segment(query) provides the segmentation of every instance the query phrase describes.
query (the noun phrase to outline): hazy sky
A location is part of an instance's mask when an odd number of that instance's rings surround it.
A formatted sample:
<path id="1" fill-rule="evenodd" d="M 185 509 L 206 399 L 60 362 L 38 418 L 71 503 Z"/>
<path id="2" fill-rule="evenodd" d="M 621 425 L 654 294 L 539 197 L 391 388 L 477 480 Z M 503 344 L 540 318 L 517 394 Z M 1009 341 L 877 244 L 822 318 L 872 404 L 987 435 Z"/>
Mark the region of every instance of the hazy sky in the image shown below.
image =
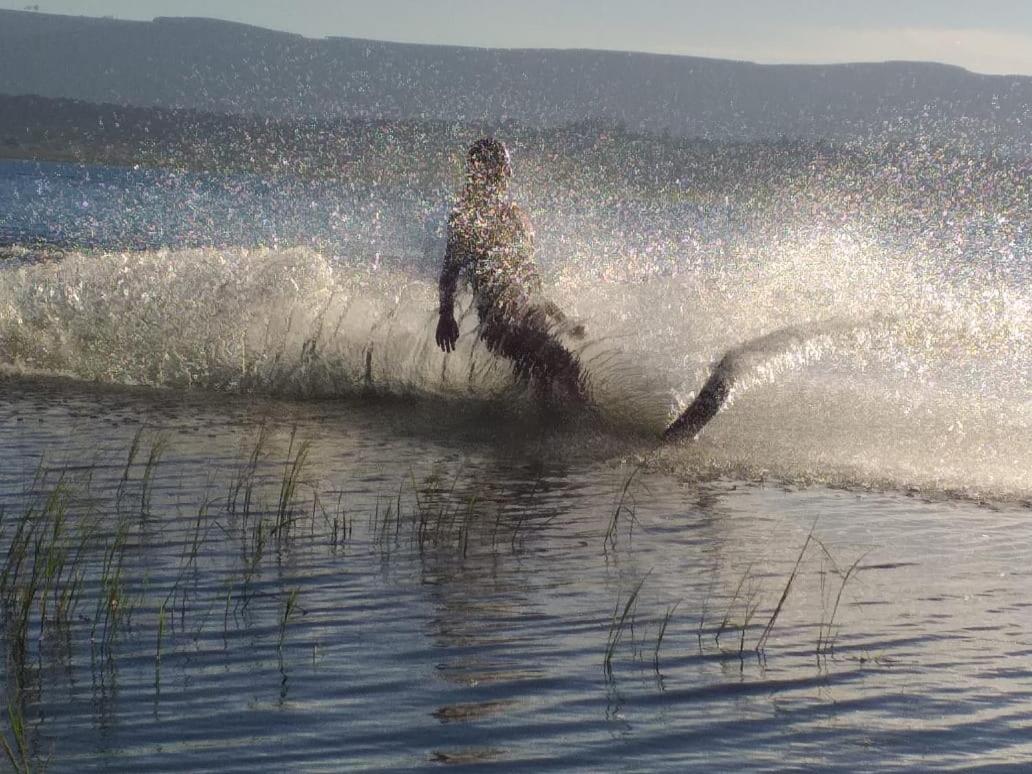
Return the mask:
<path id="1" fill-rule="evenodd" d="M 335 35 L 399 41 L 506 47 L 599 48 L 690 54 L 768 62 L 822 62 L 912 59 L 948 62 L 981 72 L 1032 74 L 1032 0 L 508 0 L 118 0 L 40 0 L 40 11 L 145 20 L 157 16 L 203 16 L 235 20 L 316 37 Z M 0 0 L 0 7 L 21 9 L 28 3 Z"/>

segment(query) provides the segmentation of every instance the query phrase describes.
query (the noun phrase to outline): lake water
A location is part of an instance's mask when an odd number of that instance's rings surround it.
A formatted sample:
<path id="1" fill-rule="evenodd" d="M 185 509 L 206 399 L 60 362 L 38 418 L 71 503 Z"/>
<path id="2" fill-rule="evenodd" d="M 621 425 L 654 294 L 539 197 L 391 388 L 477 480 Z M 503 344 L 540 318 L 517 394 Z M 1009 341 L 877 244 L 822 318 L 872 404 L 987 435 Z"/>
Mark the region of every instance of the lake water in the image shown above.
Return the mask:
<path id="1" fill-rule="evenodd" d="M 900 218 L 896 232 L 857 213 L 803 227 L 787 213 L 781 229 L 742 217 L 747 201 L 714 207 L 637 199 L 616 210 L 525 188 L 553 296 L 585 322 L 590 336 L 579 348 L 599 411 L 558 416 L 538 407 L 476 340 L 474 315 L 463 316 L 459 351 L 446 357 L 433 347 L 432 197 L 400 193 L 389 209 L 355 188 L 200 175 L 171 185 L 165 173 L 6 163 L 0 169 L 0 227 L 12 243 L 0 272 L 0 414 L 7 698 L 27 730 L 0 723 L 10 744 L 56 771 L 416 770 L 460 764 L 479 770 L 964 769 L 1024 765 L 1032 758 L 1032 621 L 1027 557 L 1032 546 L 1032 368 L 1027 226 L 985 210 L 963 222 Z M 726 349 L 784 328 L 794 334 L 751 350 L 732 404 L 693 443 L 662 448 L 654 439 Z"/>

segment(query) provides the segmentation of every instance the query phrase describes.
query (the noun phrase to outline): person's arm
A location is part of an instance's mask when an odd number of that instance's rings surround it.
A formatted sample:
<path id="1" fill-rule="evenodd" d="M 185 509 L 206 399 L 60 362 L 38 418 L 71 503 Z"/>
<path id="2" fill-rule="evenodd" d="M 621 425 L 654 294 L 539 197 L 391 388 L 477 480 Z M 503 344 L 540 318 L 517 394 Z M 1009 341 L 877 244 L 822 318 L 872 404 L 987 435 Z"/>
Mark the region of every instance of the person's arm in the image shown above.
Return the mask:
<path id="1" fill-rule="evenodd" d="M 462 260 L 452 224 L 449 223 L 446 249 L 439 281 L 439 318 L 436 330 L 436 343 L 445 353 L 454 351 L 459 334 L 459 328 L 454 316 L 454 301 L 458 280 L 462 267 Z"/>

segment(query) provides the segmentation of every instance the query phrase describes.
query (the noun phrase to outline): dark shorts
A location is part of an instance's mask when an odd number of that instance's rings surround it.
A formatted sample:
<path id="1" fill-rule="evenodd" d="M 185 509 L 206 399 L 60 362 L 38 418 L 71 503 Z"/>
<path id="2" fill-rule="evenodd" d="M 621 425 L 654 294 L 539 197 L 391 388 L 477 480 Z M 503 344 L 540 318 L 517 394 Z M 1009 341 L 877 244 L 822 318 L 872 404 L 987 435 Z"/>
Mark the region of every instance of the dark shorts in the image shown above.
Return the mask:
<path id="1" fill-rule="evenodd" d="M 538 304 L 530 304 L 514 313 L 504 313 L 490 309 L 479 309 L 481 339 L 493 354 L 509 359 L 518 378 L 530 381 L 538 387 L 558 386 L 567 397 L 582 401 L 587 400 L 582 371 L 577 357 L 567 349 L 559 339 L 544 307 Z"/>

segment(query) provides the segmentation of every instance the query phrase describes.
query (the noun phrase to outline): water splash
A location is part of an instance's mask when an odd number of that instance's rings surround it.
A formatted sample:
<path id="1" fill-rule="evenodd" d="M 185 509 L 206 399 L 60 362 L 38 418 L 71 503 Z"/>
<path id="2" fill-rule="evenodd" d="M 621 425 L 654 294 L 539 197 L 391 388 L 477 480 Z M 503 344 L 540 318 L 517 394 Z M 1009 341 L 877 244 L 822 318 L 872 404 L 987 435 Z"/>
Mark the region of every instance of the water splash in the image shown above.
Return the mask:
<path id="1" fill-rule="evenodd" d="M 645 282 L 567 277 L 552 285 L 554 296 L 588 325 L 589 337 L 578 349 L 609 431 L 653 438 L 692 397 L 716 360 L 734 372 L 733 408 L 717 417 L 694 445 L 664 453 L 663 459 L 687 476 L 727 473 L 752 478 L 769 476 L 863 486 L 887 485 L 1021 498 L 1032 493 L 1027 461 L 1032 458 L 1032 400 L 1027 392 L 1032 366 L 1027 337 L 1032 317 L 1027 291 L 993 281 L 957 284 L 860 250 L 846 262 L 821 249 L 800 249 L 730 284 L 727 267 Z M 104 383 L 325 398 L 372 393 L 511 404 L 529 399 L 514 383 L 510 369 L 477 342 L 475 312 L 462 315 L 459 351 L 445 358 L 433 345 L 434 282 L 416 274 L 344 265 L 306 247 L 288 250 L 209 249 L 66 255 L 62 260 L 6 267 L 0 274 L 0 359 L 8 372 L 55 374 Z"/>
<path id="2" fill-rule="evenodd" d="M 570 342 L 585 365 L 608 438 L 654 438 L 693 399 L 717 363 L 733 372 L 732 408 L 715 417 L 696 443 L 661 455 L 681 474 L 812 479 L 854 486 L 891 486 L 1025 498 L 1032 492 L 1032 371 L 1028 159 L 910 140 L 852 147 L 774 143 L 750 145 L 687 143 L 586 130 L 565 135 L 517 135 L 516 195 L 537 226 L 539 257 L 551 296 L 589 332 L 584 342 Z M 323 398 L 374 393 L 520 406 L 528 403 L 507 366 L 477 344 L 475 312 L 464 314 L 459 350 L 447 358 L 434 347 L 432 332 L 449 153 L 463 141 L 439 136 L 430 160 L 419 150 L 366 161 L 375 175 L 332 181 L 210 175 L 171 183 L 92 169 L 60 187 L 77 195 L 66 200 L 35 187 L 50 171 L 34 166 L 14 183 L 3 218 L 18 235 L 93 224 L 68 202 L 89 201 L 101 238 L 80 243 L 107 248 L 143 244 L 142 252 L 84 253 L 71 240 L 61 262 L 8 262 L 0 272 L 0 361 L 8 371 L 64 375 L 97 382 Z M 400 159 L 419 160 L 433 188 L 415 186 Z M 135 238 L 158 222 L 157 242 Z M 126 197 L 119 194 L 118 176 L 131 178 Z M 169 234 L 178 249 L 154 249 Z"/>

